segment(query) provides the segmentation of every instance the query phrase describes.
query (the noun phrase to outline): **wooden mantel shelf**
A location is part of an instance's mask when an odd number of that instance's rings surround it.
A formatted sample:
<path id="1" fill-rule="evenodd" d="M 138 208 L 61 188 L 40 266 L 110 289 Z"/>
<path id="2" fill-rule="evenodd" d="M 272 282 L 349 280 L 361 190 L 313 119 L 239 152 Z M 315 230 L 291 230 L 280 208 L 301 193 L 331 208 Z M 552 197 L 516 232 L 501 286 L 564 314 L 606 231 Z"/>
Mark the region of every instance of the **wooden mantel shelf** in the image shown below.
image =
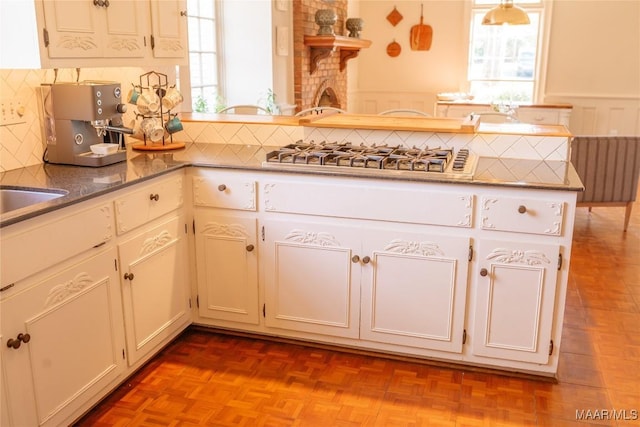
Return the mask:
<path id="1" fill-rule="evenodd" d="M 328 57 L 333 52 L 338 49 L 340 57 L 340 71 L 344 70 L 347 61 L 358 56 L 360 49 L 369 47 L 372 41 L 358 38 L 336 35 L 319 35 L 315 36 L 309 35 L 304 35 L 304 45 L 310 47 L 310 74 L 313 74 L 317 68 L 320 61 Z"/>

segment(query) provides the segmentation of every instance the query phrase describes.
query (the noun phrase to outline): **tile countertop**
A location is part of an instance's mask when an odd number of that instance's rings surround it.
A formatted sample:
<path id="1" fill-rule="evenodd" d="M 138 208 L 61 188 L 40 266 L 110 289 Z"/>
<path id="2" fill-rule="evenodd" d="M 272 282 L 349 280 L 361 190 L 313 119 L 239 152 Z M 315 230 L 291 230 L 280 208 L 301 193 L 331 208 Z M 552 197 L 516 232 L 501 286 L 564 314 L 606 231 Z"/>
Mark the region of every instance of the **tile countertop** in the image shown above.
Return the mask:
<path id="1" fill-rule="evenodd" d="M 262 164 L 268 152 L 275 150 L 279 147 L 206 143 L 188 143 L 184 149 L 161 152 L 141 152 L 129 150 L 128 161 L 98 168 L 45 164 L 16 169 L 0 173 L 0 185 L 5 188 L 18 187 L 61 189 L 68 191 L 67 195 L 52 200 L 9 212 L 0 216 L 0 227 L 6 226 L 150 179 L 189 166 L 281 172 L 277 167 L 263 168 Z M 454 183 L 572 191 L 583 191 L 583 186 L 573 166 L 570 162 L 491 158 L 480 158 L 472 180 L 463 180 L 440 178 L 431 174 L 427 177 L 422 178 L 413 173 L 411 177 L 403 176 L 402 172 L 390 174 L 380 173 L 371 174 L 371 178 L 447 183 Z M 294 173 L 367 178 L 367 174 L 361 171 L 354 173 L 348 169 L 306 170 L 302 167 Z"/>

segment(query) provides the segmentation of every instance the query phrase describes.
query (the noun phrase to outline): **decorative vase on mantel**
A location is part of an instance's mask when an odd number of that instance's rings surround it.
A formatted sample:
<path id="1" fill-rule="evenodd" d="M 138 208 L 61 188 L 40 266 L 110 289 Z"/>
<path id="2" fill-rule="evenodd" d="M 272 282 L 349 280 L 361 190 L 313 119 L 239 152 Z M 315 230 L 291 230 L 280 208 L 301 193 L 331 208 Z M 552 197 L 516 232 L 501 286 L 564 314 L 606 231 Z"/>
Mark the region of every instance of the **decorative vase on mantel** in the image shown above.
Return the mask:
<path id="1" fill-rule="evenodd" d="M 318 31 L 317 35 L 335 35 L 333 26 L 337 21 L 337 16 L 336 12 L 332 9 L 319 9 L 315 14 L 315 23 L 320 27 Z"/>
<path id="2" fill-rule="evenodd" d="M 346 28 L 349 32 L 348 36 L 355 38 L 360 38 L 360 32 L 363 28 L 363 18 L 348 18 L 345 23 Z"/>

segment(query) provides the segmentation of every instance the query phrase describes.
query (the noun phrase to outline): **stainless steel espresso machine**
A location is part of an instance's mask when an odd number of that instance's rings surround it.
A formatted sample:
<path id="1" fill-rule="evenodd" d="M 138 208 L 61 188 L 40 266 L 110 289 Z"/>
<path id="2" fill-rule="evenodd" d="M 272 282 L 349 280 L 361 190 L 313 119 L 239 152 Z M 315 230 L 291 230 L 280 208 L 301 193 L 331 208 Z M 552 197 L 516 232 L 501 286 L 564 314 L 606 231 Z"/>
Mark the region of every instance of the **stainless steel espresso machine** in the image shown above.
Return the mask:
<path id="1" fill-rule="evenodd" d="M 122 115 L 126 110 L 126 104 L 123 103 L 120 83 L 103 81 L 85 81 L 70 83 L 57 83 L 41 86 L 41 93 L 43 113 L 43 130 L 46 140 L 45 162 L 50 163 L 96 167 L 108 165 L 126 160 L 126 151 L 123 140 L 123 133 L 131 134 L 133 130 L 123 126 Z M 106 153 L 102 150 L 98 153 L 92 152 L 91 145 L 106 144 L 109 149 Z"/>

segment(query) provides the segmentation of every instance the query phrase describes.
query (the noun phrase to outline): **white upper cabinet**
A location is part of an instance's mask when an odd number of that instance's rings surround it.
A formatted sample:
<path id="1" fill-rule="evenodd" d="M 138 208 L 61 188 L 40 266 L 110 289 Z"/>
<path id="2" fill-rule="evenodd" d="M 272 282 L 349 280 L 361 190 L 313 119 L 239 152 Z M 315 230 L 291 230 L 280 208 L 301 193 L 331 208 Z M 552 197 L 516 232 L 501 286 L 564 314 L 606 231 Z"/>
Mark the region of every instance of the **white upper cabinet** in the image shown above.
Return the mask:
<path id="1" fill-rule="evenodd" d="M 35 0 L 35 12 L 39 45 L 39 52 L 27 53 L 35 58 L 31 62 L 44 68 L 63 67 L 95 67 L 118 66 L 163 65 L 186 65 L 188 55 L 186 1 L 182 0 L 153 1 L 149 0 Z M 1 36 L 6 37 L 14 37 L 3 29 Z M 26 16 L 23 19 L 33 19 Z M 20 15 L 15 19 L 22 19 Z"/>
<path id="2" fill-rule="evenodd" d="M 154 58 L 172 58 L 179 59 L 188 57 L 187 30 L 187 13 L 185 1 L 150 1 L 152 26 L 151 43 Z"/>
<path id="3" fill-rule="evenodd" d="M 147 24 L 147 8 L 145 2 L 139 2 L 108 0 L 74 0 L 72 1 L 46 1 L 42 2 L 44 13 L 44 46 L 50 59 L 63 58 L 143 58 L 145 54 L 145 36 Z"/>

